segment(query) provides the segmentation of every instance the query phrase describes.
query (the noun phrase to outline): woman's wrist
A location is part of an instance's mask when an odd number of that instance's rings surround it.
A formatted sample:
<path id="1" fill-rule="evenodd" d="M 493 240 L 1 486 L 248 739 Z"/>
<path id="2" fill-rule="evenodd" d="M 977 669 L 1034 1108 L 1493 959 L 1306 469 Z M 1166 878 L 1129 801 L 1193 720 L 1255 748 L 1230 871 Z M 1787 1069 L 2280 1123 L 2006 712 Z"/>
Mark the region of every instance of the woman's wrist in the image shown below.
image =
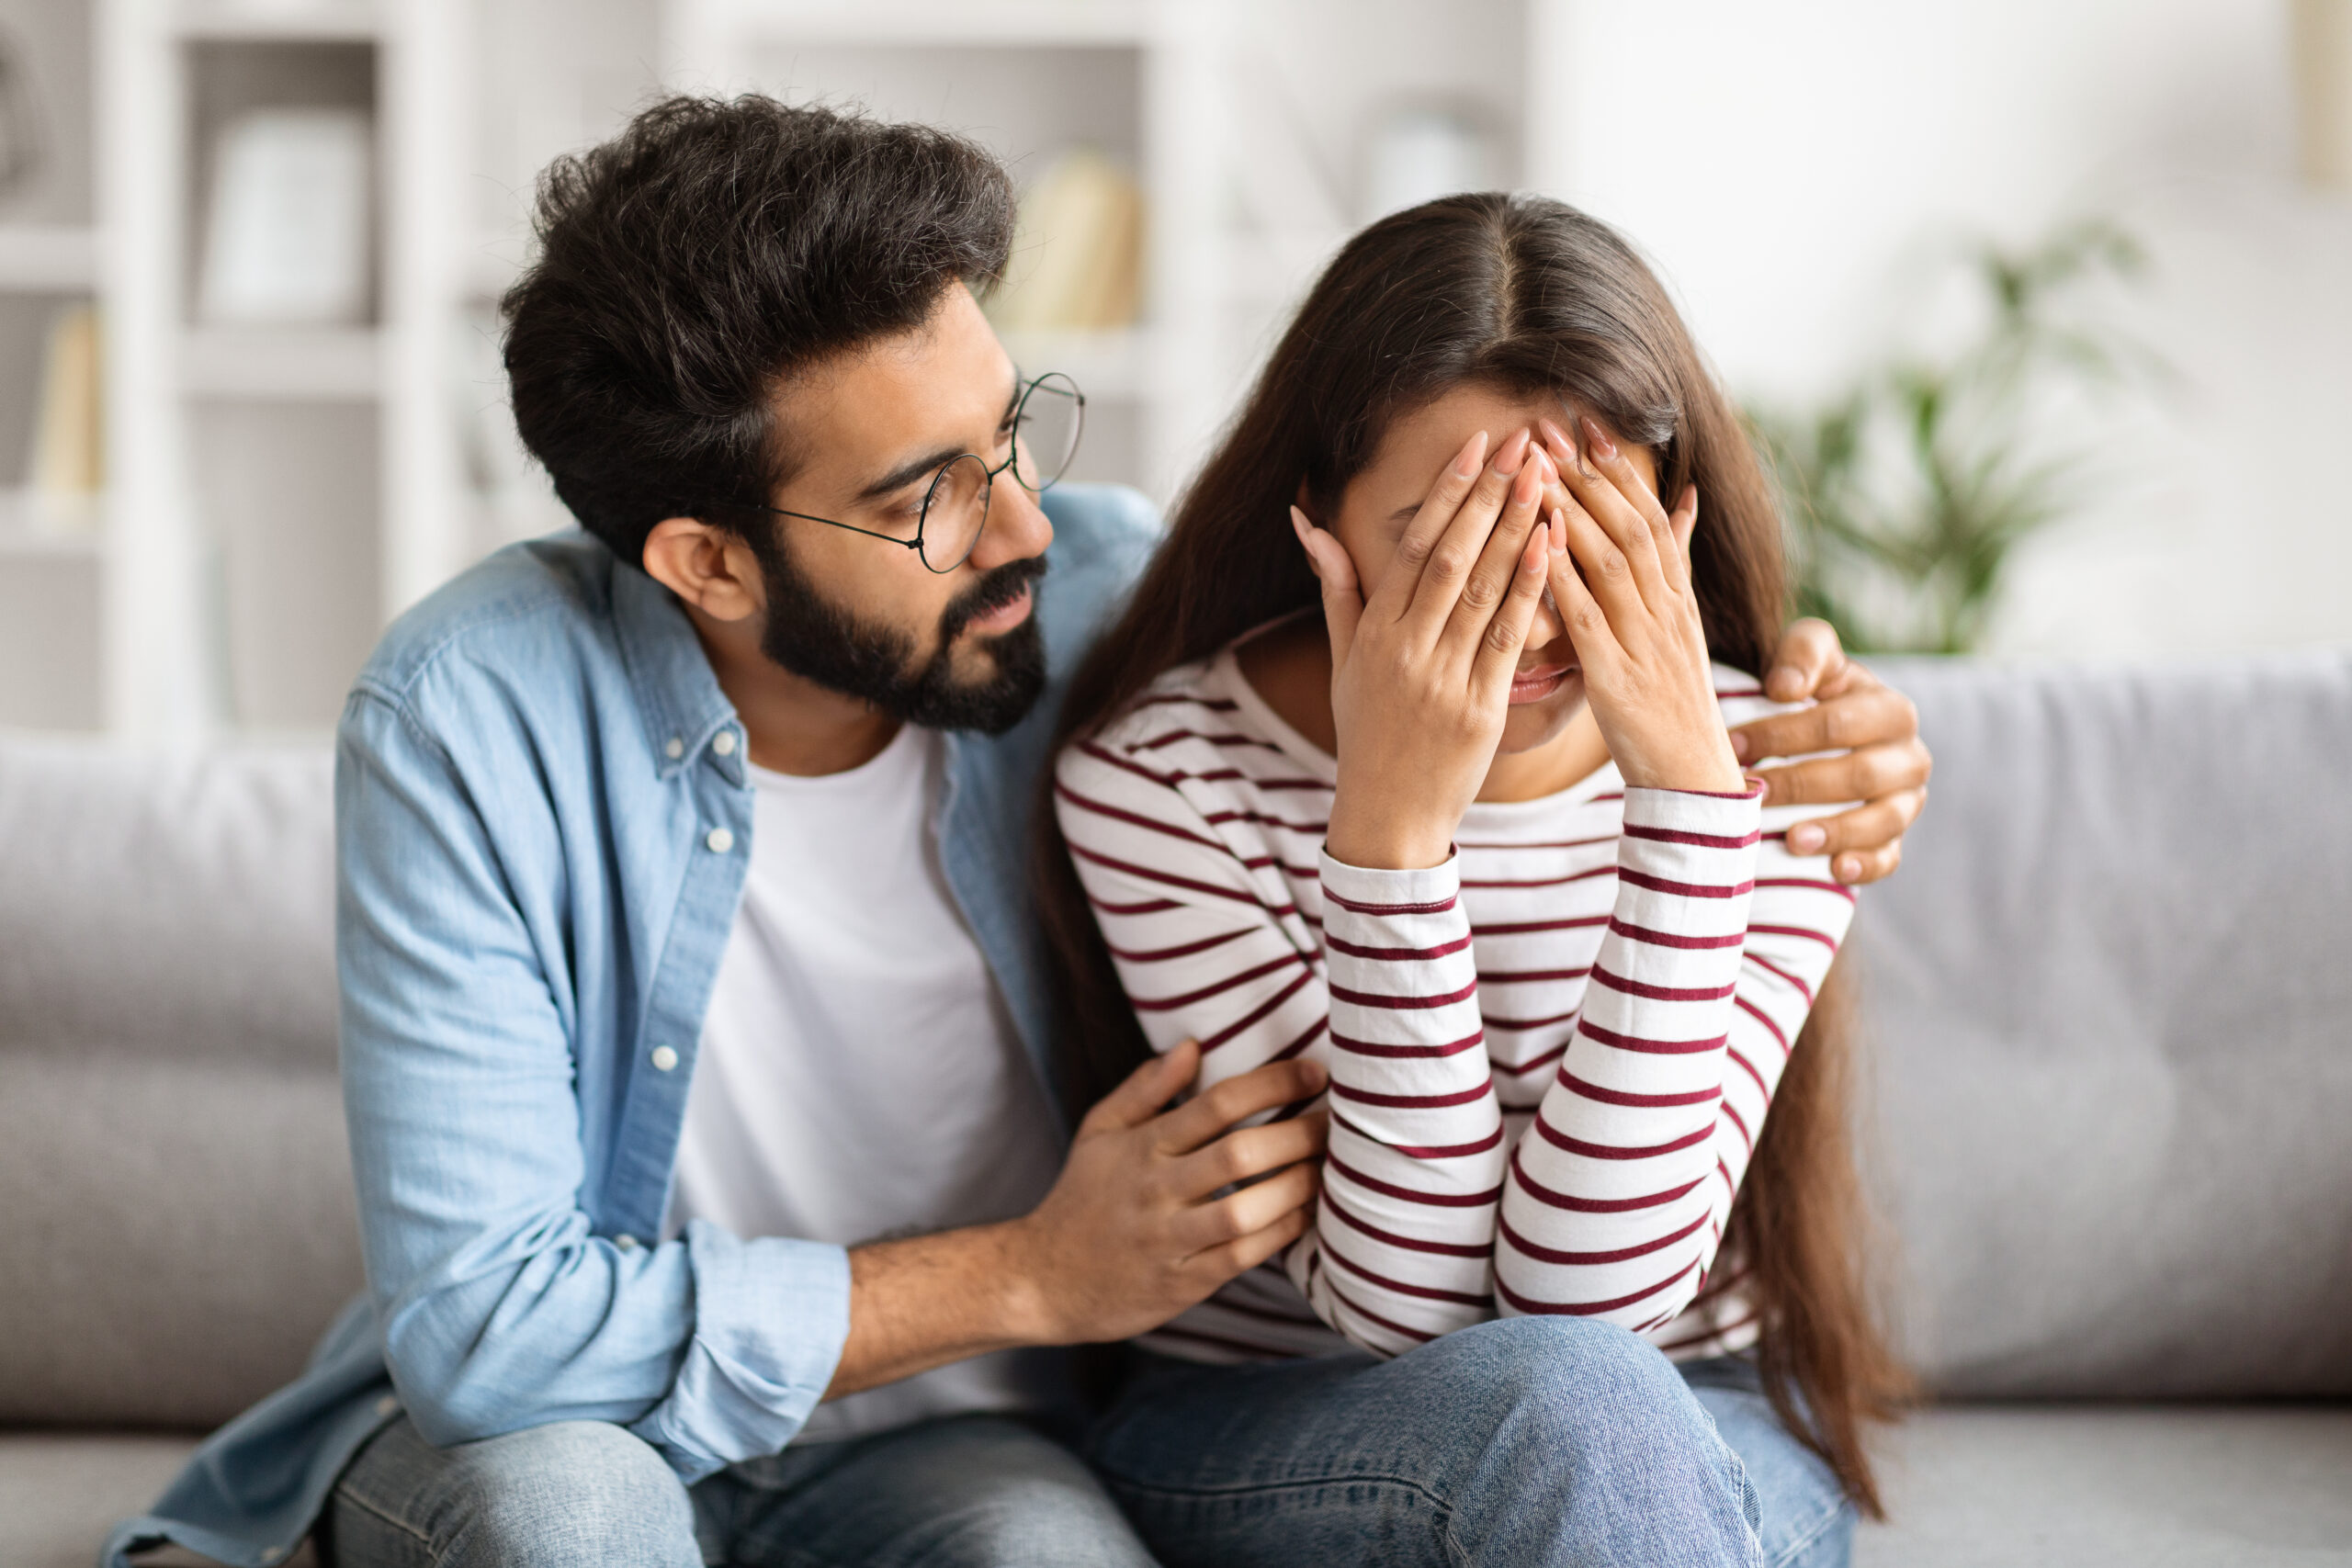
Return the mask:
<path id="1" fill-rule="evenodd" d="M 1364 807 L 1342 790 L 1335 798 L 1325 842 L 1326 852 L 1340 863 L 1369 870 L 1424 870 L 1443 864 L 1453 854 L 1453 828 L 1449 825 L 1412 820 L 1409 814 Z"/>

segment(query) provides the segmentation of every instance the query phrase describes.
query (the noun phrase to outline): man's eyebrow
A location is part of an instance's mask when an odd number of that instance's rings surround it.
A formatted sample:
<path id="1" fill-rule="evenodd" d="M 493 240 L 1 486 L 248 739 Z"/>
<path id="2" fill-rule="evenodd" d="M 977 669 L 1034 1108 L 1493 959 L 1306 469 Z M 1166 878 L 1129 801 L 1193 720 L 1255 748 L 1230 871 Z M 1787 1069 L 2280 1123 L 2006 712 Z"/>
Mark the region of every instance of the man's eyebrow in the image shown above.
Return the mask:
<path id="1" fill-rule="evenodd" d="M 865 502 L 889 494 L 931 474 L 950 461 L 965 454 L 962 448 L 945 449 L 942 448 L 909 460 L 869 483 L 853 498 L 853 504 Z M 1004 417 L 1009 419 L 1018 405 L 1023 388 L 1022 380 L 1016 373 L 1006 401 Z"/>
<path id="2" fill-rule="evenodd" d="M 865 486 L 853 499 L 854 503 L 868 502 L 898 491 L 927 476 L 963 454 L 960 447 L 936 450 L 908 460 Z"/>

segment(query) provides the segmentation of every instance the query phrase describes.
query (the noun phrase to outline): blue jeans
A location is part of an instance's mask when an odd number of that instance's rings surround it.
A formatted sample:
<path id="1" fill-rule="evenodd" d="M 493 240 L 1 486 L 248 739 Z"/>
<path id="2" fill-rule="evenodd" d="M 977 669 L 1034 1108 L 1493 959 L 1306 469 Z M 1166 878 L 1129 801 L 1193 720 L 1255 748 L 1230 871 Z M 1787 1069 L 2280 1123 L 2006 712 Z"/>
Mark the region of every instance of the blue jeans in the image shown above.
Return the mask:
<path id="1" fill-rule="evenodd" d="M 612 1425 L 573 1421 L 436 1451 L 402 1419 L 371 1441 L 336 1485 L 329 1522 L 330 1560 L 340 1568 L 695 1568 L 706 1562 L 761 1567 L 1135 1568 L 1355 1562 L 1408 1565 L 1768 1562 L 1773 1568 L 1840 1568 L 1853 1521 L 1825 1467 L 1780 1428 L 1746 1363 L 1725 1359 L 1677 1370 L 1623 1330 L 1567 1319 L 1525 1318 L 1481 1325 L 1385 1363 L 1357 1355 L 1225 1369 L 1138 1355 L 1136 1374 L 1078 1452 L 1017 1420 L 977 1416 L 922 1424 L 856 1441 L 796 1448 L 683 1488 L 655 1450 Z"/>
<path id="2" fill-rule="evenodd" d="M 1385 1362 L 1357 1353 L 1245 1367 L 1212 1368 L 1152 1357 L 1091 1435 L 1086 1451 L 1164 1568 L 1349 1563 L 1454 1565 L 1768 1563 L 1772 1568 L 1843 1568 L 1854 1517 L 1826 1467 L 1778 1424 L 1749 1362 L 1727 1358 L 1679 1369 L 1632 1334 L 1585 1319 L 1525 1316 L 1480 1324 Z"/>

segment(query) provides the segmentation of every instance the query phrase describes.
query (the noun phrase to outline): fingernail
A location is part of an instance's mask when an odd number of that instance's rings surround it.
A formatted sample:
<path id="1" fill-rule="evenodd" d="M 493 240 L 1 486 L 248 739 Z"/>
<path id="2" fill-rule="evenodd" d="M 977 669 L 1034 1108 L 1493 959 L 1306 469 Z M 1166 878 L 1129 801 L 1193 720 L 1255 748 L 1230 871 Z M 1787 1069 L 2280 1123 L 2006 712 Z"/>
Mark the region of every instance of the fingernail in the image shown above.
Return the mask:
<path id="1" fill-rule="evenodd" d="M 1837 875 L 1840 881 L 1852 882 L 1857 880 L 1862 875 L 1862 866 L 1859 857 L 1849 855 L 1839 858 L 1837 863 Z"/>
<path id="2" fill-rule="evenodd" d="M 1302 545 L 1306 545 L 1311 525 L 1300 508 L 1293 504 L 1288 510 L 1295 531 Z"/>
<path id="3" fill-rule="evenodd" d="M 1744 761 L 1749 759 L 1753 747 L 1752 739 L 1744 732 L 1733 731 L 1730 737 L 1732 746 L 1736 759 Z"/>
<path id="4" fill-rule="evenodd" d="M 1769 694 L 1781 700 L 1790 700 L 1802 690 L 1802 676 L 1792 666 L 1776 666 L 1769 674 L 1765 682 Z"/>
<path id="5" fill-rule="evenodd" d="M 1615 457 L 1616 450 L 1613 445 L 1597 423 L 1589 416 L 1583 416 L 1581 421 L 1587 442 L 1596 454 L 1605 459 Z"/>
<path id="6" fill-rule="evenodd" d="M 1539 422 L 1539 428 L 1547 445 L 1572 456 L 1574 449 L 1573 444 L 1567 434 L 1558 424 L 1547 418 L 1541 418 Z"/>
<path id="7" fill-rule="evenodd" d="M 1453 469 L 1456 476 L 1470 479 L 1477 474 L 1484 459 L 1487 434 L 1481 431 L 1475 434 L 1458 455 Z"/>
<path id="8" fill-rule="evenodd" d="M 1513 506 L 1532 505 L 1543 489 L 1543 477 L 1536 465 L 1530 463 L 1521 468 L 1512 487 L 1510 498 Z"/>
<path id="9" fill-rule="evenodd" d="M 1525 459 L 1528 445 L 1527 434 L 1523 428 L 1513 433 L 1498 449 L 1493 465 L 1498 473 L 1508 475 L 1518 472 Z"/>
<path id="10" fill-rule="evenodd" d="M 1826 841 L 1826 830 L 1815 824 L 1803 824 L 1790 829 L 1787 841 L 1792 853 L 1803 855 L 1817 852 Z"/>
<path id="11" fill-rule="evenodd" d="M 1548 523 L 1550 553 L 1555 557 L 1566 554 L 1567 547 L 1566 534 L 1564 510 L 1555 507 L 1552 512 Z"/>

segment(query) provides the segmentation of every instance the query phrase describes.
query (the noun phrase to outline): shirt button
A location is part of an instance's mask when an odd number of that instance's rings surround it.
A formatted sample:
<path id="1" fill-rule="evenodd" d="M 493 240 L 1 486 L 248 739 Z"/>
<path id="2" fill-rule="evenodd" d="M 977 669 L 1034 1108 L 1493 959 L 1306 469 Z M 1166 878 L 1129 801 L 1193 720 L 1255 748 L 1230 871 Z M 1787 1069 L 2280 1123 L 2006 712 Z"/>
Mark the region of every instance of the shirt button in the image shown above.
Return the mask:
<path id="1" fill-rule="evenodd" d="M 683 739 L 673 737 L 667 741 L 663 748 L 665 755 L 671 759 L 675 760 L 683 757 L 684 750 Z"/>
<path id="2" fill-rule="evenodd" d="M 731 850 L 735 839 L 730 830 L 723 827 L 711 829 L 706 839 L 707 848 L 713 852 L 724 854 Z"/>
<path id="3" fill-rule="evenodd" d="M 260 1561 L 266 1564 L 273 1564 L 282 1560 L 287 1554 L 287 1549 L 280 1547 L 270 1547 L 261 1553 Z"/>
<path id="4" fill-rule="evenodd" d="M 713 751 L 722 757 L 730 755 L 735 751 L 737 745 L 737 737 L 732 730 L 722 729 L 714 738 L 712 743 Z"/>
<path id="5" fill-rule="evenodd" d="M 399 1409 L 399 1402 L 396 1396 L 390 1394 L 381 1396 L 375 1402 L 374 1412 L 378 1416 L 388 1416 Z"/>
<path id="6" fill-rule="evenodd" d="M 651 1064 L 657 1070 L 666 1073 L 675 1069 L 679 1060 L 677 1052 L 670 1046 L 663 1045 L 655 1048 L 650 1054 Z"/>
<path id="7" fill-rule="evenodd" d="M 639 1242 L 632 1235 L 625 1233 L 616 1235 L 614 1239 L 614 1244 L 620 1252 L 630 1253 L 637 1249 Z"/>

